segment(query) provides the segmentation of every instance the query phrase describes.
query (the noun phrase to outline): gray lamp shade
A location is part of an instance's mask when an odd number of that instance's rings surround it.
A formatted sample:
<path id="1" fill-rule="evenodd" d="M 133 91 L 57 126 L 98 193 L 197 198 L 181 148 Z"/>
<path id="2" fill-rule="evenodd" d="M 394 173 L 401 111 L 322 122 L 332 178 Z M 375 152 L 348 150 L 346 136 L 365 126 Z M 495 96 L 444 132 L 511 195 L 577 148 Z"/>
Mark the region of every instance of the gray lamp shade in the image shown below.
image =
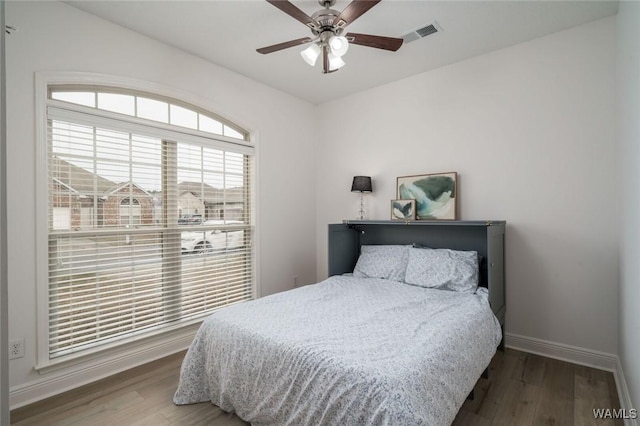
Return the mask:
<path id="1" fill-rule="evenodd" d="M 353 192 L 372 192 L 372 186 L 371 177 L 367 176 L 354 176 L 352 185 L 351 190 Z"/>

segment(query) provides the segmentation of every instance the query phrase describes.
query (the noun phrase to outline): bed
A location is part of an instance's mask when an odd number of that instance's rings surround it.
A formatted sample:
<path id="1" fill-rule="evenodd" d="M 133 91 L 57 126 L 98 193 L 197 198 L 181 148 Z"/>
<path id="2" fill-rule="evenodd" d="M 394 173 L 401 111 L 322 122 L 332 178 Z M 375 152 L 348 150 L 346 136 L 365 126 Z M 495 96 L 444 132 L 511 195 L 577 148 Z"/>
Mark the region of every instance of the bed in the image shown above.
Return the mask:
<path id="1" fill-rule="evenodd" d="M 502 339 L 504 306 L 498 306 L 504 299 L 504 285 L 500 286 L 502 246 L 504 222 L 427 224 L 416 226 L 391 222 L 362 222 L 329 225 L 329 278 L 321 282 L 219 310 L 204 321 L 184 359 L 174 404 L 188 404 L 209 401 L 255 425 L 449 425 L 489 363 Z M 458 287 L 465 268 L 444 286 L 427 286 L 439 273 L 432 270 L 411 272 L 412 261 L 419 268 L 432 256 L 462 256 L 465 262 L 476 260 L 478 289 Z"/>

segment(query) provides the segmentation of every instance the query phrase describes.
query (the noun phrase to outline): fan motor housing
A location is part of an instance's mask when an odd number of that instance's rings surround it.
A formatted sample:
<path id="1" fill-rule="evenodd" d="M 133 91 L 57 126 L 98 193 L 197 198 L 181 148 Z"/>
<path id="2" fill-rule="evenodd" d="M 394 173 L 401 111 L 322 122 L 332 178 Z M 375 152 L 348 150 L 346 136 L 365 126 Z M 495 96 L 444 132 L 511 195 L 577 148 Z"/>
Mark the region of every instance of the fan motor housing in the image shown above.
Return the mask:
<path id="1" fill-rule="evenodd" d="M 319 28 L 315 29 L 311 29 L 314 35 L 318 35 L 323 32 L 330 31 L 335 34 L 339 36 L 338 32 L 342 29 L 338 27 L 333 23 L 340 14 L 340 12 L 332 9 L 327 8 L 314 13 L 311 17 L 313 20 L 319 24 Z"/>

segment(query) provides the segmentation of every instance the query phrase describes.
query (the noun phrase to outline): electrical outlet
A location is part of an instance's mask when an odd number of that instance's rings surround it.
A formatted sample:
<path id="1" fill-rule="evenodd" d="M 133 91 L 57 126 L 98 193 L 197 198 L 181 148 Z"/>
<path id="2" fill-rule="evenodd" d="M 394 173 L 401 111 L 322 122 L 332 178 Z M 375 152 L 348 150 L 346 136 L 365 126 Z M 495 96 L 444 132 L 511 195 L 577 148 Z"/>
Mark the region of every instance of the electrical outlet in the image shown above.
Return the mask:
<path id="1" fill-rule="evenodd" d="M 20 358 L 24 356 L 24 339 L 17 339 L 19 340 L 14 340 L 9 343 L 9 359 L 15 359 Z"/>

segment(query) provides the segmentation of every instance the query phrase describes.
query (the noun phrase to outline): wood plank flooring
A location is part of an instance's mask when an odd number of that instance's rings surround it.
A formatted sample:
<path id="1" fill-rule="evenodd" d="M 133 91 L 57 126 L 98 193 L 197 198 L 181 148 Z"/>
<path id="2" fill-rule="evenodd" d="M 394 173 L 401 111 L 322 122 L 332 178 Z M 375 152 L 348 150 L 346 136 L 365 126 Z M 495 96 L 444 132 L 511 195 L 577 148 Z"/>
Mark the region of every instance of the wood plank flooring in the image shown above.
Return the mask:
<path id="1" fill-rule="evenodd" d="M 622 420 L 594 419 L 593 408 L 620 408 L 619 401 L 612 373 L 568 363 L 514 350 L 508 349 L 495 355 L 489 369 L 489 377 L 480 379 L 475 388 L 474 399 L 465 401 L 453 423 L 454 426 L 515 425 L 558 425 L 623 425 Z M 232 426 L 248 424 L 232 414 L 226 413 L 209 403 L 180 406 L 173 405 L 172 398 L 178 382 L 179 366 L 185 353 L 180 353 L 16 410 L 11 412 L 11 425 L 20 425 L 128 426 L 197 425 Z"/>

